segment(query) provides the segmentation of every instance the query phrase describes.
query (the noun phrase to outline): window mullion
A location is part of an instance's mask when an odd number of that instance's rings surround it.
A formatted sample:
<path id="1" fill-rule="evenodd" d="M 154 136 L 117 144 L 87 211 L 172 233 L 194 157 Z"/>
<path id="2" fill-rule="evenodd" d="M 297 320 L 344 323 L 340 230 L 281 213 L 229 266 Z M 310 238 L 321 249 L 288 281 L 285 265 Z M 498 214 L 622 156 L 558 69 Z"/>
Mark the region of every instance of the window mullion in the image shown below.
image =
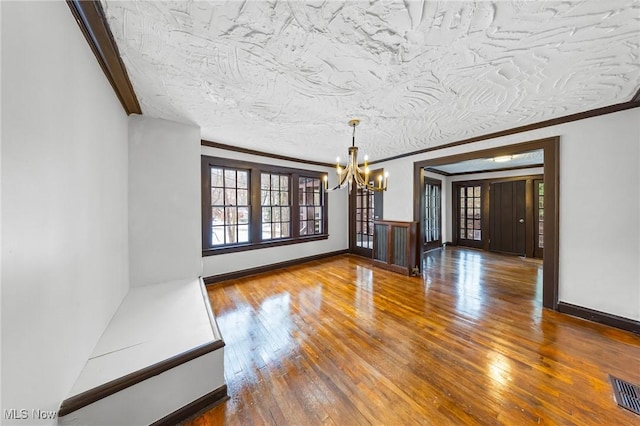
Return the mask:
<path id="1" fill-rule="evenodd" d="M 249 226 L 250 230 L 250 243 L 257 243 L 262 241 L 261 236 L 261 216 L 261 179 L 261 169 L 254 167 L 250 169 L 250 197 L 251 201 Z"/>
<path id="2" fill-rule="evenodd" d="M 300 175 L 294 172 L 291 176 L 290 185 L 291 191 L 290 206 L 291 232 L 291 236 L 294 238 L 300 238 L 300 216 L 299 193 L 299 181 Z"/>
<path id="3" fill-rule="evenodd" d="M 211 247 L 212 229 L 212 220 L 211 213 L 212 209 L 211 204 L 211 165 L 203 158 L 201 167 L 202 181 L 203 182 L 202 189 L 202 247 Z"/>

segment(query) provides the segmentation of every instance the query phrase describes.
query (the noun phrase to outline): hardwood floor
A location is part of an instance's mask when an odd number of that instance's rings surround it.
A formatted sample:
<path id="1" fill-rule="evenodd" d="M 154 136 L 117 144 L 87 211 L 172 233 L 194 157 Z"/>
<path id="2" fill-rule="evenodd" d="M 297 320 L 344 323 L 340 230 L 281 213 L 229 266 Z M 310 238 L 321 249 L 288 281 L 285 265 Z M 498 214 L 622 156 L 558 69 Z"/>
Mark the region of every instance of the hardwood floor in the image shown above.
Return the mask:
<path id="1" fill-rule="evenodd" d="M 429 252 L 425 257 L 425 271 L 422 277 L 408 277 L 372 267 L 368 259 L 345 255 L 211 286 L 208 292 L 225 342 L 225 370 L 230 399 L 188 421 L 187 425 L 254 424 L 300 425 L 417 424 L 498 424 L 625 425 L 640 424 L 640 417 L 615 405 L 607 374 L 640 384 L 640 336 L 540 308 L 542 267 L 541 262 L 456 247 Z"/>

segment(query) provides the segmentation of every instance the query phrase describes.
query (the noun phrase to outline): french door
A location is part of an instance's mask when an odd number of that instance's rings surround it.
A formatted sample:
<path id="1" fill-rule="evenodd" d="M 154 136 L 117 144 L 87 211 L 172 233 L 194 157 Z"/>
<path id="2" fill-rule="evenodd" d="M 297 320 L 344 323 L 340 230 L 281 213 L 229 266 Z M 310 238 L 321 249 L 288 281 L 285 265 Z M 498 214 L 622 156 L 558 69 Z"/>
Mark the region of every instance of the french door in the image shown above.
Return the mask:
<path id="1" fill-rule="evenodd" d="M 424 206 L 422 222 L 423 246 L 423 251 L 425 251 L 442 246 L 441 225 L 441 182 L 436 180 L 424 177 L 423 196 Z"/>
<path id="2" fill-rule="evenodd" d="M 383 192 L 374 191 L 358 188 L 354 185 L 349 197 L 350 223 L 349 227 L 350 231 L 349 246 L 352 253 L 366 257 L 372 257 L 374 225 L 374 220 L 378 219 L 382 219 L 383 203 Z M 370 175 L 371 180 L 370 183 L 374 184 L 374 178 L 384 172 L 381 170 L 375 170 Z"/>
<path id="3" fill-rule="evenodd" d="M 467 246 L 477 248 L 484 248 L 485 234 L 486 225 L 484 225 L 486 209 L 484 208 L 486 185 L 481 182 L 461 182 L 453 184 L 454 192 L 453 201 L 455 214 L 454 233 L 454 242 L 459 245 Z"/>
<path id="4" fill-rule="evenodd" d="M 533 181 L 534 187 L 534 213 L 535 217 L 534 224 L 534 257 L 543 258 L 544 252 L 544 185 L 544 181 L 540 179 L 537 179 Z"/>

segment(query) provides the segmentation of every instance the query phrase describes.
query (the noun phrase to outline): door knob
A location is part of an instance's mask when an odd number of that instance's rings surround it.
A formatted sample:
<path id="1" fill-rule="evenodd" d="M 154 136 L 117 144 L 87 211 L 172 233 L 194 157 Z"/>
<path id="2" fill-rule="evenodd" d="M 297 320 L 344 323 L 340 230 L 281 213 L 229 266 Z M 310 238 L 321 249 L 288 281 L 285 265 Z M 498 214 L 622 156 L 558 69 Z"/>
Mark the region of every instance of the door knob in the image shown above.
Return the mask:
<path id="1" fill-rule="evenodd" d="M 525 220 L 521 218 L 520 220 L 519 218 L 519 223 L 524 223 L 525 221 Z"/>

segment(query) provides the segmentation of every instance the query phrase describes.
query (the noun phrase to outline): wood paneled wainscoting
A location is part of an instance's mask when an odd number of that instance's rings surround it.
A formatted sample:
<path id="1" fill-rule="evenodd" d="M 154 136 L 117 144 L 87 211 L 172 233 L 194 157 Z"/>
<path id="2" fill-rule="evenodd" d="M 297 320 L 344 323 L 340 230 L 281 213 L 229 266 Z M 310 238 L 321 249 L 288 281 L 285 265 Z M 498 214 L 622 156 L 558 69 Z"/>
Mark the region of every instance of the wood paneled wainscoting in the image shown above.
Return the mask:
<path id="1" fill-rule="evenodd" d="M 190 420 L 189 425 L 247 424 L 300 425 L 331 424 L 349 425 L 368 424 L 499 424 L 512 425 L 535 424 L 625 425 L 638 424 L 640 417 L 614 404 L 608 374 L 640 384 L 640 336 L 541 308 L 542 261 L 455 247 L 426 252 L 421 277 L 408 277 L 370 266 L 372 261 L 355 256 L 343 255 L 208 286 L 208 291 L 225 343 L 225 373 L 230 399 Z"/>

